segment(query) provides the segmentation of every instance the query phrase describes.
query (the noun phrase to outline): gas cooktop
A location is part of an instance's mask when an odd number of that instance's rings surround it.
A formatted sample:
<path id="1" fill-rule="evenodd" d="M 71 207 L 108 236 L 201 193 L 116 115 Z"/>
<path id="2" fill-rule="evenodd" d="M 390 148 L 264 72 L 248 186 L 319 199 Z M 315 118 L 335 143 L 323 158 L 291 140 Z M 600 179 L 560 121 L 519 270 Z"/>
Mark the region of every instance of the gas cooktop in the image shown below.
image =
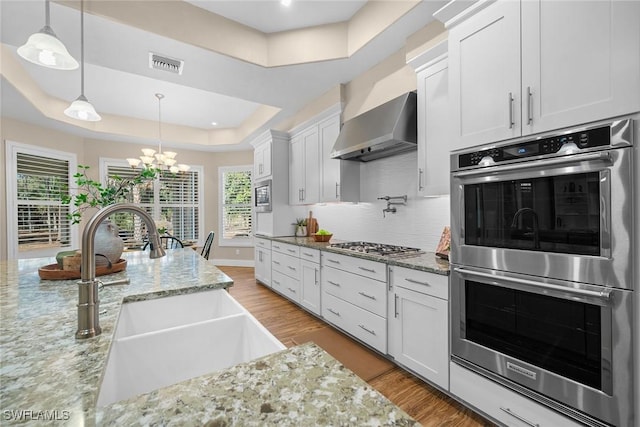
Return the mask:
<path id="1" fill-rule="evenodd" d="M 417 248 L 413 248 L 409 247 L 367 242 L 359 241 L 354 242 L 338 243 L 331 243 L 330 247 L 351 251 L 376 255 L 397 257 L 418 255 L 424 253 L 424 252 Z"/>

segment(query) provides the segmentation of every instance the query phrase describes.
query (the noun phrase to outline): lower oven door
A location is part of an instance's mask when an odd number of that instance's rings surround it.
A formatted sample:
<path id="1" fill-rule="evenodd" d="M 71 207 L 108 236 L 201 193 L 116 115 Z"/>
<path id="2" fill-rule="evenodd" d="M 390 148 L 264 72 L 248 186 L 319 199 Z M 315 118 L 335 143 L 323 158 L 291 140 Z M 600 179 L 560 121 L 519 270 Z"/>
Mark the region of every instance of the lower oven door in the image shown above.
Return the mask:
<path id="1" fill-rule="evenodd" d="M 632 291 L 469 267 L 454 266 L 451 273 L 452 359 L 489 376 L 569 415 L 581 418 L 580 412 L 614 425 L 633 425 L 633 407 L 632 314 L 633 304 Z"/>

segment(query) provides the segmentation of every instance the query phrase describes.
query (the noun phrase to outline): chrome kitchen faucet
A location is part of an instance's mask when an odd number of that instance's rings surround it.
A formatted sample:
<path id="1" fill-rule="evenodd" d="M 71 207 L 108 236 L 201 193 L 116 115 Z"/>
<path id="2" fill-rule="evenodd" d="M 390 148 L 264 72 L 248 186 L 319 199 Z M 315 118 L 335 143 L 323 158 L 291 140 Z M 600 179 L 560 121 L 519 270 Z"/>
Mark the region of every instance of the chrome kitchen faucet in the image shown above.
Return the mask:
<path id="1" fill-rule="evenodd" d="M 98 286 L 99 282 L 96 278 L 94 243 L 96 231 L 101 222 L 115 212 L 130 212 L 139 215 L 143 220 L 148 230 L 151 251 L 150 258 L 159 258 L 166 255 L 160 244 L 160 238 L 154 221 L 148 213 L 134 204 L 122 203 L 108 206 L 100 210 L 90 219 L 83 232 L 82 239 L 81 266 L 81 279 L 78 283 L 79 292 L 78 315 L 78 329 L 76 333 L 76 339 L 83 339 L 90 338 L 101 334 L 101 329 L 99 322 L 99 309 Z"/>

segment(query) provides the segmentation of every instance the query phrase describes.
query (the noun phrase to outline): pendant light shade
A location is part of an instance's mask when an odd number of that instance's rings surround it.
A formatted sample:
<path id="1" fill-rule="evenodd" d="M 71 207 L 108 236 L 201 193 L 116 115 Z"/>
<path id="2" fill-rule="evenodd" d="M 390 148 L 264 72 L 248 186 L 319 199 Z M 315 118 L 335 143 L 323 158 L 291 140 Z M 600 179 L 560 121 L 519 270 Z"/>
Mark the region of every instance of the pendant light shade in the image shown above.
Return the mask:
<path id="1" fill-rule="evenodd" d="M 91 103 L 89 103 L 84 95 L 80 95 L 64 112 L 67 116 L 77 119 L 87 121 L 100 121 L 101 117 L 95 110 Z"/>
<path id="2" fill-rule="evenodd" d="M 87 99 L 84 94 L 84 22 L 83 1 L 81 1 L 81 93 L 78 97 L 64 112 L 65 115 L 72 118 L 85 121 L 100 121 L 101 117 L 92 105 Z"/>
<path id="3" fill-rule="evenodd" d="M 49 0 L 45 0 L 45 6 L 46 24 L 39 32 L 32 34 L 24 45 L 18 48 L 17 53 L 26 60 L 35 64 L 50 68 L 62 70 L 73 70 L 78 68 L 79 64 L 69 53 L 63 43 L 59 40 L 50 26 Z"/>

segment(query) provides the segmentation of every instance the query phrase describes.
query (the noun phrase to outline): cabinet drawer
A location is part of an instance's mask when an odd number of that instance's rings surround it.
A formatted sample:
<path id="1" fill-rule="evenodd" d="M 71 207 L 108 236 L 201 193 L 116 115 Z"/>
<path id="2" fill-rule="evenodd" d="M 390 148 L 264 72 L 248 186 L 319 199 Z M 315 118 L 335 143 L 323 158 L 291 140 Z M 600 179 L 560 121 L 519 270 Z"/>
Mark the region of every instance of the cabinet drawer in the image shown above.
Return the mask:
<path id="1" fill-rule="evenodd" d="M 296 257 L 299 257 L 299 253 L 300 247 L 296 245 L 289 244 L 277 242 L 272 242 L 271 248 L 274 252 L 278 252 Z"/>
<path id="2" fill-rule="evenodd" d="M 581 424 L 502 386 L 455 363 L 450 362 L 450 392 L 504 424 L 510 426 L 525 427 L 536 425 L 543 427 L 563 427 L 568 426 L 577 427 Z"/>
<path id="3" fill-rule="evenodd" d="M 325 320 L 354 336 L 366 344 L 385 354 L 387 353 L 387 330 L 386 319 L 355 306 L 323 291 L 322 296 L 322 312 Z"/>
<path id="4" fill-rule="evenodd" d="M 271 249 L 271 240 L 265 239 L 257 238 L 254 240 L 254 244 L 256 247 L 260 247 L 266 249 Z"/>
<path id="5" fill-rule="evenodd" d="M 322 289 L 326 292 L 334 296 L 338 297 L 359 307 L 386 318 L 386 303 L 387 295 L 385 283 L 354 274 L 327 266 L 323 266 L 321 272 Z"/>
<path id="6" fill-rule="evenodd" d="M 272 262 L 273 270 L 280 272 L 288 276 L 290 276 L 296 279 L 300 279 L 300 262 L 299 258 L 287 255 L 283 253 L 279 252 L 272 252 Z"/>
<path id="7" fill-rule="evenodd" d="M 344 255 L 327 252 L 323 251 L 321 256 L 323 265 L 354 273 L 377 280 L 385 282 L 387 281 L 386 268 L 386 264 L 382 263 Z"/>
<path id="8" fill-rule="evenodd" d="M 296 279 L 281 273 L 277 271 L 273 271 L 271 280 L 272 284 L 272 288 L 281 294 L 285 297 L 297 303 L 301 302 L 300 301 L 300 281 Z"/>
<path id="9" fill-rule="evenodd" d="M 402 267 L 390 266 L 390 283 L 394 286 L 398 286 L 412 290 L 421 293 L 437 297 L 443 299 L 448 300 L 449 288 L 448 276 L 431 273 Z"/>
<path id="10" fill-rule="evenodd" d="M 321 250 L 304 247 L 300 247 L 299 250 L 300 259 L 317 263 L 320 263 L 320 251 Z"/>

